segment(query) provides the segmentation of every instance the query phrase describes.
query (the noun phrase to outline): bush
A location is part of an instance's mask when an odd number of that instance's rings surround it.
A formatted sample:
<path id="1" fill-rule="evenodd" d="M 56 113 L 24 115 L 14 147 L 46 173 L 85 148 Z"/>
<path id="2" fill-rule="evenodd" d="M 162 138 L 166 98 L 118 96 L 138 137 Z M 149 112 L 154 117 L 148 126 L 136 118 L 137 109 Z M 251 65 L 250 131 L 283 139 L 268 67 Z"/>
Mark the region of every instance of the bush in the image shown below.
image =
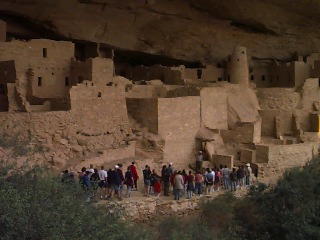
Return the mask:
<path id="1" fill-rule="evenodd" d="M 1 231 L 0 239 L 75 239 L 124 239 L 130 237 L 130 239 L 143 239 L 144 232 L 140 231 L 135 235 L 128 223 L 123 222 L 119 220 L 121 216 L 121 210 L 117 209 L 111 209 L 104 206 L 85 202 L 86 194 L 77 183 L 62 183 L 60 178 L 54 175 L 47 169 L 38 166 L 34 166 L 28 169 L 26 168 L 15 169 L 12 165 L 4 164 L 3 161 L 0 165 L 0 233 Z"/>

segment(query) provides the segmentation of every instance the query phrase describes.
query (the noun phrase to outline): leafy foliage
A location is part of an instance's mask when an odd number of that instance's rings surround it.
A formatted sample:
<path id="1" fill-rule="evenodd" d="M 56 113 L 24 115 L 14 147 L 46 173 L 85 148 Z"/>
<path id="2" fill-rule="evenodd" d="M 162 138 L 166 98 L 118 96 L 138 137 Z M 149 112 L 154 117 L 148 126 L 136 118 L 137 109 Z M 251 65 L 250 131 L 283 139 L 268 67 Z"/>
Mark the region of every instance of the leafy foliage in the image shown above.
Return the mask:
<path id="1" fill-rule="evenodd" d="M 120 221 L 121 210 L 108 208 L 104 206 L 85 202 L 87 193 L 82 190 L 77 183 L 62 183 L 60 179 L 48 170 L 38 166 L 16 169 L 11 165 L 6 164 L 2 162 L 0 166 L 0 239 L 75 239 L 125 239 L 128 235 L 132 239 L 143 239 L 144 231 L 139 231 L 135 234 L 126 222 Z"/>

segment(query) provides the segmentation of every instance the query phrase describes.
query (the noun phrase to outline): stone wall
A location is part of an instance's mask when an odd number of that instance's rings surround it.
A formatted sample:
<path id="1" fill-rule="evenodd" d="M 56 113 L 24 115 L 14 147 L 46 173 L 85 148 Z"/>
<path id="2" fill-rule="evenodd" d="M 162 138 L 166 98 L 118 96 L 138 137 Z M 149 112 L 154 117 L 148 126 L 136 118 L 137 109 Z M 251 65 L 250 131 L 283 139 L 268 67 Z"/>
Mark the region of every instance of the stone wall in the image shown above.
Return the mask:
<path id="1" fill-rule="evenodd" d="M 193 163 L 194 159 L 195 137 L 200 127 L 200 97 L 193 96 L 195 97 L 167 98 L 158 98 L 158 133 L 161 138 L 165 140 L 164 157 L 164 162 L 174 162 L 182 167 L 186 167 L 189 163 Z"/>
<path id="2" fill-rule="evenodd" d="M 15 83 L 16 79 L 15 61 L 3 61 L 1 62 L 0 63 L 0 83 L 4 84 L 7 83 Z"/>
<path id="3" fill-rule="evenodd" d="M 149 131 L 153 133 L 158 134 L 158 100 L 155 98 L 127 98 L 126 101 L 127 106 L 128 110 L 128 114 L 132 117 L 143 126 L 148 128 Z"/>
<path id="4" fill-rule="evenodd" d="M 203 88 L 200 93 L 201 101 L 201 125 L 206 127 L 210 129 L 228 129 L 228 121 L 227 117 L 228 113 L 227 102 L 227 94 L 225 89 L 217 87 L 218 88 Z"/>
<path id="5" fill-rule="evenodd" d="M 275 172 L 282 172 L 289 168 L 302 166 L 314 157 L 318 156 L 318 151 L 319 143 L 301 143 L 303 144 L 279 145 L 257 145 L 257 163 L 268 163 L 268 168 L 270 173 Z"/>
<path id="6" fill-rule="evenodd" d="M 258 89 L 257 95 L 261 109 L 265 110 L 268 109 L 281 109 L 288 110 L 297 108 L 301 100 L 301 98 L 300 94 L 293 89 L 289 88 L 262 88 Z"/>
<path id="7" fill-rule="evenodd" d="M 8 61 L 15 60 L 16 77 L 19 81 L 18 87 L 26 91 L 28 84 L 28 80 L 31 79 L 31 86 L 34 97 L 45 98 L 64 98 L 69 89 L 65 82 L 66 78 L 70 77 L 70 63 L 71 59 L 74 55 L 74 45 L 72 42 L 56 41 L 41 39 L 35 39 L 27 42 L 19 41 L 5 42 L 0 45 L 0 61 Z M 27 77 L 27 72 L 29 76 Z"/>
<path id="8" fill-rule="evenodd" d="M 261 121 L 258 121 L 254 123 L 244 123 L 234 129 L 230 130 L 221 130 L 221 135 L 224 143 L 259 143 L 261 139 Z"/>
<path id="9" fill-rule="evenodd" d="M 78 121 L 78 125 L 82 126 L 81 131 L 86 134 L 90 135 L 105 134 L 111 133 L 115 131 L 128 132 L 129 130 L 129 123 L 125 98 L 125 93 L 124 88 L 116 87 L 104 87 L 93 85 L 91 81 L 87 81 L 74 87 L 70 90 L 71 108 L 71 112 Z"/>

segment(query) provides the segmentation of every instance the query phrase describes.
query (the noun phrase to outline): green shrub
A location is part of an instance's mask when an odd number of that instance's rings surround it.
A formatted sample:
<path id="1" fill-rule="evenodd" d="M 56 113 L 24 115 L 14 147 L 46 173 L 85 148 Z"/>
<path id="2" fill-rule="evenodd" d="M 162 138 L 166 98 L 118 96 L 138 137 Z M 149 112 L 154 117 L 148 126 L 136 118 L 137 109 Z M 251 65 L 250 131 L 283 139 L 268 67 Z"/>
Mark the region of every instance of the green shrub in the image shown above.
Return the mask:
<path id="1" fill-rule="evenodd" d="M 120 221 L 121 214 L 121 210 L 117 209 L 111 209 L 105 206 L 85 202 L 86 194 L 77 183 L 62 183 L 61 179 L 42 167 L 35 166 L 28 169 L 24 168 L 15 169 L 11 166 L 3 163 L 0 166 L 1 175 L 0 178 L 0 239 L 75 239 L 124 239 L 130 237 L 130 239 L 144 239 L 144 231 L 138 231 L 134 232 L 128 223 Z"/>

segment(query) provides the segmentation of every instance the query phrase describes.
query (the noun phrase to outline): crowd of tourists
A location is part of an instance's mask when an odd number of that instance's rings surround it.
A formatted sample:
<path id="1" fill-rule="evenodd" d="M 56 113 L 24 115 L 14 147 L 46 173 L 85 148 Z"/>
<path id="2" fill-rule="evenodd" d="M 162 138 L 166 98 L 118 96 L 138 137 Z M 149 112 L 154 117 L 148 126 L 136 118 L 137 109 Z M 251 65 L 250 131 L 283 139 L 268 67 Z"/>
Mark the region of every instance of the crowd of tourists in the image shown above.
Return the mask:
<path id="1" fill-rule="evenodd" d="M 203 173 L 199 168 L 194 174 L 191 170 L 188 173 L 184 170 L 174 170 L 172 162 L 168 165 L 163 165 L 160 175 L 153 169 L 152 171 L 147 164 L 142 172 L 144 185 L 143 190 L 145 196 L 152 196 L 159 197 L 163 191 L 164 196 L 174 195 L 174 199 L 177 200 L 184 196 L 190 199 L 195 195 L 210 194 L 215 191 L 231 189 L 231 191 L 236 191 L 237 188 L 241 189 L 246 186 L 250 186 L 250 178 L 252 174 L 252 170 L 249 163 L 244 166 L 238 166 L 238 168 L 229 169 L 226 165 L 212 168 L 207 168 Z M 100 192 L 100 199 L 111 199 L 115 197 L 122 201 L 124 193 L 126 198 L 130 197 L 132 191 L 138 191 L 138 181 L 139 177 L 134 161 L 132 164 L 126 168 L 126 172 L 123 171 L 123 164 L 118 164 L 106 171 L 102 165 L 100 170 L 96 169 L 91 164 L 89 169 L 83 167 L 79 173 L 78 178 L 79 182 L 87 194 L 87 201 L 94 197 L 96 192 Z M 63 172 L 62 181 L 65 182 L 74 181 L 74 173 L 69 173 L 68 170 Z"/>

